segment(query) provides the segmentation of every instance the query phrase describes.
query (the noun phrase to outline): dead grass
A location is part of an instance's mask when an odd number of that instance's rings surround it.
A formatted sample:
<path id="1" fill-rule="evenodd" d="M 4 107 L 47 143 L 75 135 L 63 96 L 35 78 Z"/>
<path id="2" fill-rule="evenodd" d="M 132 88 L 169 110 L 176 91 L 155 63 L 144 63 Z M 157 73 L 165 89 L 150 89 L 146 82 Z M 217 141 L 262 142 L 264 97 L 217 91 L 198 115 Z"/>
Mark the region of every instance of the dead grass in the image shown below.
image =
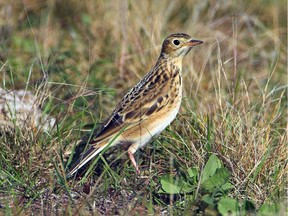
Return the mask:
<path id="1" fill-rule="evenodd" d="M 241 4 L 235 2 L 207 1 L 133 1 L 123 0 L 114 2 L 85 0 L 81 4 L 77 1 L 38 1 L 25 0 L 5 3 L 0 9 L 1 29 L 8 36 L 0 38 L 1 86 L 8 89 L 14 88 L 20 89 L 26 86 L 29 76 L 29 88 L 36 92 L 44 92 L 47 99 L 42 109 L 57 118 L 57 124 L 50 132 L 33 134 L 29 129 L 29 136 L 22 136 L 22 131 L 12 134 L 1 134 L 0 183 L 1 193 L 0 204 L 7 213 L 31 213 L 32 209 L 46 213 L 65 213 L 74 214 L 73 205 L 81 206 L 84 212 L 116 213 L 123 214 L 127 209 L 131 212 L 138 207 L 146 213 L 168 211 L 163 205 L 168 200 L 155 193 L 160 176 L 175 169 L 167 167 L 167 163 L 176 160 L 182 168 L 197 167 L 201 170 L 210 152 L 216 153 L 231 173 L 231 180 L 235 188 L 229 195 L 240 200 L 251 199 L 258 207 L 265 202 L 284 202 L 287 166 L 287 48 L 287 19 L 284 1 L 265 1 L 255 0 Z M 139 159 L 143 166 L 143 170 L 150 168 L 147 179 L 141 179 L 135 184 L 135 177 L 129 163 L 117 164 L 115 169 L 107 170 L 97 179 L 89 177 L 84 185 L 80 185 L 75 181 L 64 181 L 64 155 L 83 134 L 80 130 L 87 124 L 102 121 L 110 112 L 126 91 L 138 81 L 153 65 L 158 56 L 163 38 L 173 32 L 185 32 L 205 41 L 204 45 L 192 51 L 184 61 L 183 72 L 185 83 L 185 94 L 180 115 L 170 128 L 140 154 Z"/>

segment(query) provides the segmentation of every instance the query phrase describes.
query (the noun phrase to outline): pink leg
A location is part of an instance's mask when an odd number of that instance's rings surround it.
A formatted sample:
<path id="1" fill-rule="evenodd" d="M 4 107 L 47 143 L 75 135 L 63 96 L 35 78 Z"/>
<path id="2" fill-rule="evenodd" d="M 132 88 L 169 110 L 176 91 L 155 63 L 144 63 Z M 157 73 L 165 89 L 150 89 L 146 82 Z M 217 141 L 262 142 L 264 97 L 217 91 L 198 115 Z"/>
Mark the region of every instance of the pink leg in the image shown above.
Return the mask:
<path id="1" fill-rule="evenodd" d="M 131 161 L 136 170 L 137 175 L 140 175 L 140 171 L 135 159 L 135 158 L 132 151 L 131 151 L 129 147 L 128 152 L 128 154 Z"/>

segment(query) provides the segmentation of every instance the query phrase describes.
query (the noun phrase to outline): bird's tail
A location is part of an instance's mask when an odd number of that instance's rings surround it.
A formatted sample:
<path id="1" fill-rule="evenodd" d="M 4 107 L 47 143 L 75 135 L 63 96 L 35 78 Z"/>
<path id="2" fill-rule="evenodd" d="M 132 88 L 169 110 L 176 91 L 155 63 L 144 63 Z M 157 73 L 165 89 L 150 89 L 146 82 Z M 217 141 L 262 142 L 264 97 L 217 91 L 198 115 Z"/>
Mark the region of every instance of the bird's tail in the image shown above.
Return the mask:
<path id="1" fill-rule="evenodd" d="M 70 177 L 82 167 L 94 157 L 97 155 L 106 147 L 107 143 L 104 142 L 102 145 L 92 146 L 82 155 L 80 157 L 73 165 L 70 169 L 70 170 L 67 175 L 68 179 Z"/>

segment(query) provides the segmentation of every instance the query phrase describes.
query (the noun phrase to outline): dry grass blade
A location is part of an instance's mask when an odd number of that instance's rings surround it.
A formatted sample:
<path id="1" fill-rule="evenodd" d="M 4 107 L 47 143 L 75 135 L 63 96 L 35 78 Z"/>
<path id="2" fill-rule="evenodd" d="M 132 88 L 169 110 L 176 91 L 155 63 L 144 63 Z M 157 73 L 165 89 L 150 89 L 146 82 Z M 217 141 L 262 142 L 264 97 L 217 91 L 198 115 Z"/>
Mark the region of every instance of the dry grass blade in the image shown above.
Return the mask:
<path id="1" fill-rule="evenodd" d="M 12 126 L 9 132 L 0 130 L 0 212 L 6 214 L 127 214 L 182 214 L 186 212 L 205 214 L 213 209 L 218 211 L 217 202 L 218 191 L 209 206 L 203 201 L 206 195 L 199 180 L 189 178 L 187 172 L 191 167 L 199 177 L 211 154 L 215 154 L 229 171 L 230 181 L 234 188 L 220 194 L 238 201 L 239 206 L 247 201 L 253 202 L 257 209 L 267 203 L 273 206 L 284 205 L 287 182 L 287 37 L 287 10 L 285 1 L 255 0 L 238 3 L 234 1 L 133 1 L 129 0 L 113 1 L 76 0 L 68 1 L 29 0 L 13 1 L 4 0 L 0 5 L 0 87 L 6 91 L 25 91 L 35 95 L 36 107 L 43 116 L 48 115 L 56 119 L 55 125 L 44 132 L 45 120 L 36 129 L 26 124 L 20 125 L 13 121 L 2 120 L 4 110 L 0 110 L 0 126 Z M 65 180 L 66 156 L 84 134 L 83 129 L 97 127 L 109 114 L 122 97 L 156 62 L 162 41 L 168 34 L 176 32 L 185 32 L 206 42 L 200 48 L 188 55 L 183 67 L 184 95 L 180 114 L 169 128 L 138 155 L 137 161 L 143 165 L 143 178 L 136 179 L 131 166 L 121 152 L 99 157 L 96 167 L 86 179 L 84 184 L 79 178 L 72 181 Z M 162 177 L 168 175 L 192 183 L 192 193 L 171 195 L 160 193 Z"/>

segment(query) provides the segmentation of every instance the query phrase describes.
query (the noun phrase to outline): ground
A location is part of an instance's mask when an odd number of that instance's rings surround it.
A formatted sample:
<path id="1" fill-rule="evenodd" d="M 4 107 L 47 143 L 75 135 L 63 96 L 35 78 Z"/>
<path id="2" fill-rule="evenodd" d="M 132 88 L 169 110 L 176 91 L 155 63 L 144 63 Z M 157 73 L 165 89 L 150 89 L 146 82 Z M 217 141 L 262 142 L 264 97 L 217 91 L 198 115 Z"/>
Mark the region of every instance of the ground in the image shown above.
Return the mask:
<path id="1" fill-rule="evenodd" d="M 132 1 L 128 0 L 110 1 L 77 0 L 53 1 L 17 0 L 0 2 L 0 65 L 1 89 L 28 91 L 36 97 L 35 103 L 44 116 L 50 116 L 56 121 L 52 127 L 44 129 L 40 124 L 29 121 L 17 125 L 17 116 L 8 125 L 3 123 L 3 109 L 0 115 L 1 130 L 0 137 L 0 210 L 2 214 L 21 215 L 34 214 L 53 215 L 57 214 L 80 215 L 100 214 L 111 215 L 180 214 L 207 215 L 232 214 L 284 215 L 287 210 L 285 191 L 287 184 L 287 11 L 286 1 L 254 0 L 240 3 L 235 1 Z M 118 149 L 100 156 L 78 175 L 70 179 L 66 179 L 65 171 L 70 160 L 69 156 L 80 138 L 101 125 L 126 92 L 153 67 L 158 57 L 163 39 L 168 35 L 177 32 L 184 32 L 206 42 L 192 50 L 183 62 L 184 97 L 178 117 L 162 134 L 155 138 L 143 149 L 136 154 L 142 175 L 137 176 L 125 152 Z"/>

